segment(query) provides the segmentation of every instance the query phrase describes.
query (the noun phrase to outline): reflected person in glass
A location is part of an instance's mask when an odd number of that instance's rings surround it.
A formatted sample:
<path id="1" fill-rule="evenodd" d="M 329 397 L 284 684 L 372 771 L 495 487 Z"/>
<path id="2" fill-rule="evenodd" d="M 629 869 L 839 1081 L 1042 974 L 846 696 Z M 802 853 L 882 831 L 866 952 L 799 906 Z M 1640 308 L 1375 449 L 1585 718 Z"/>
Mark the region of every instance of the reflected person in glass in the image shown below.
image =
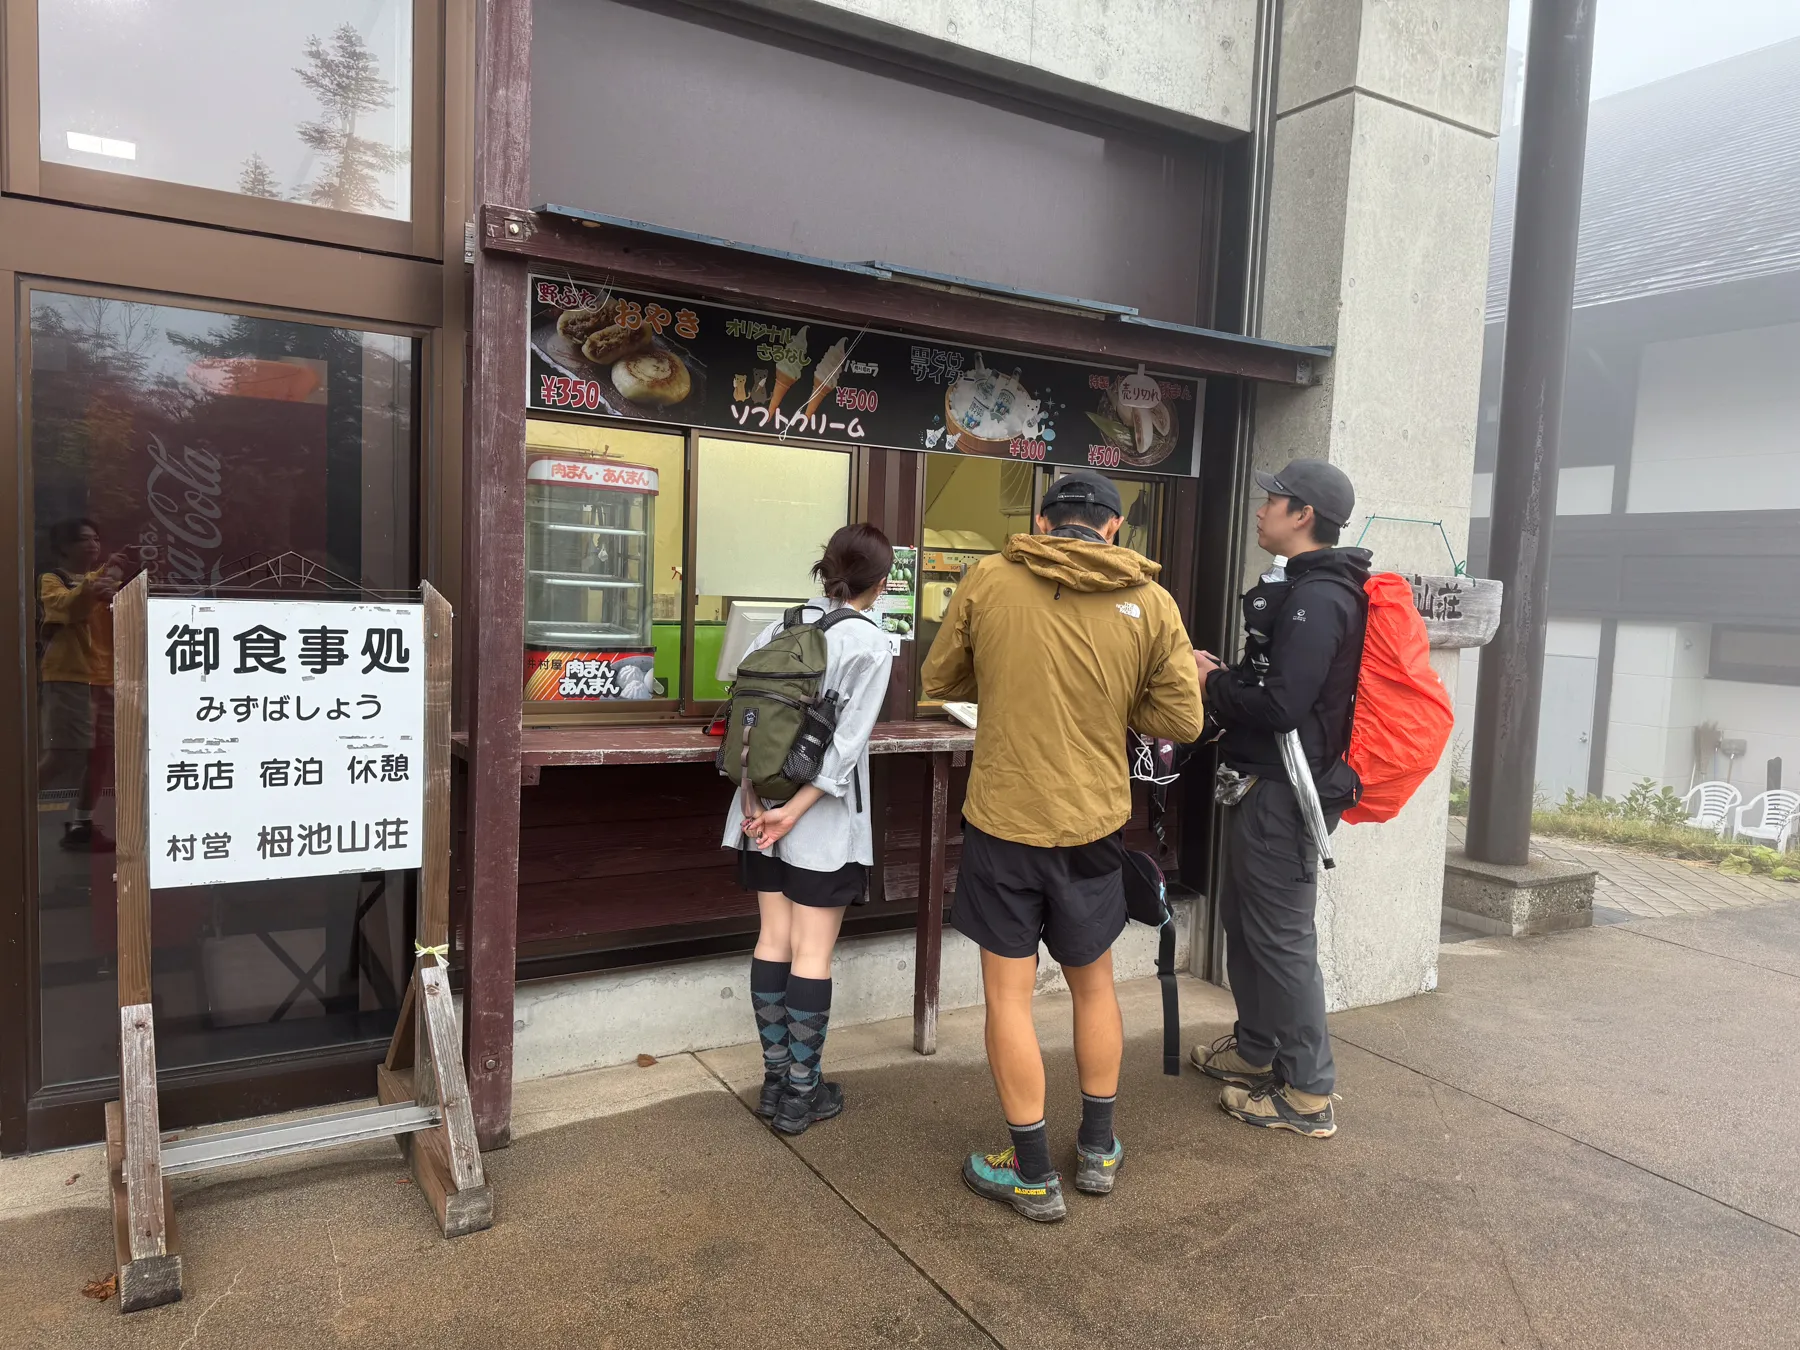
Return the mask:
<path id="1" fill-rule="evenodd" d="M 798 624 L 817 624 L 823 631 L 826 665 L 817 686 L 820 697 L 837 694 L 838 719 L 819 757 L 817 774 L 781 803 L 759 796 L 752 773 L 733 795 L 722 843 L 738 850 L 740 884 L 757 895 L 761 926 L 752 961 L 750 987 L 764 1058 L 765 1076 L 757 1111 L 782 1133 L 794 1135 L 843 1111 L 842 1089 L 823 1080 L 820 1068 L 832 997 L 831 957 L 847 905 L 863 901 L 874 858 L 868 796 L 868 742 L 885 697 L 892 659 L 889 643 L 874 611 L 893 565 L 893 547 L 878 528 L 862 522 L 837 529 L 812 571 L 824 593 L 765 629 L 749 646 L 745 659 L 781 637 L 798 637 Z M 786 702 L 778 693 L 759 696 L 740 688 L 726 715 L 741 718 L 761 704 L 765 717 Z"/>
<path id="2" fill-rule="evenodd" d="M 90 519 L 60 521 L 49 530 L 50 551 L 57 562 L 39 576 L 38 593 L 41 621 L 39 778 L 41 793 L 76 791 L 71 820 L 65 824 L 60 846 L 69 851 L 111 851 L 114 842 L 94 826 L 93 814 L 105 781 L 111 751 L 113 663 L 112 599 L 122 581 L 126 559 L 118 552 L 104 559 L 99 529 Z"/>

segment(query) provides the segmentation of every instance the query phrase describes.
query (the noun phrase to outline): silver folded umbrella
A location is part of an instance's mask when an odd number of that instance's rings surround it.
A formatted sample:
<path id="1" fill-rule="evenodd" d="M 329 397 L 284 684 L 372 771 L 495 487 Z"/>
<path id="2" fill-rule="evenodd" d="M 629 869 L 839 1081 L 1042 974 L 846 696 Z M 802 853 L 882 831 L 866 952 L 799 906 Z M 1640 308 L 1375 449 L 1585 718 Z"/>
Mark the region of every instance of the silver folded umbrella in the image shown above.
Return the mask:
<path id="1" fill-rule="evenodd" d="M 1301 814 L 1317 848 L 1321 863 L 1327 870 L 1336 867 L 1324 816 L 1313 778 L 1296 729 L 1278 736 L 1285 768 L 1300 807 Z"/>

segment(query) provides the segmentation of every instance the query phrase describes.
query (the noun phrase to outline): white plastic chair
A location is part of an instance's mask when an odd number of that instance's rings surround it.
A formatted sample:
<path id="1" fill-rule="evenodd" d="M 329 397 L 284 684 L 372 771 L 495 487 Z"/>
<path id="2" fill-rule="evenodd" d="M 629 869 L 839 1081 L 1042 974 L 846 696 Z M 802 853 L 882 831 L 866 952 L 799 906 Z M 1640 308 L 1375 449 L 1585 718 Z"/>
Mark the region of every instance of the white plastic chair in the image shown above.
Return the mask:
<path id="1" fill-rule="evenodd" d="M 1734 825 L 1736 836 L 1782 850 L 1786 848 L 1800 826 L 1800 792 L 1777 789 L 1764 792 L 1737 810 Z M 1760 809 L 1759 824 L 1746 825 L 1746 818 Z"/>
<path id="2" fill-rule="evenodd" d="M 1718 835 L 1724 835 L 1731 820 L 1731 814 L 1743 801 L 1741 792 L 1734 786 L 1723 781 L 1713 780 L 1696 785 L 1683 798 L 1683 804 L 1694 813 L 1684 822 L 1688 827 L 1708 830 Z M 1691 805 L 1697 797 L 1699 803 L 1697 810 Z"/>

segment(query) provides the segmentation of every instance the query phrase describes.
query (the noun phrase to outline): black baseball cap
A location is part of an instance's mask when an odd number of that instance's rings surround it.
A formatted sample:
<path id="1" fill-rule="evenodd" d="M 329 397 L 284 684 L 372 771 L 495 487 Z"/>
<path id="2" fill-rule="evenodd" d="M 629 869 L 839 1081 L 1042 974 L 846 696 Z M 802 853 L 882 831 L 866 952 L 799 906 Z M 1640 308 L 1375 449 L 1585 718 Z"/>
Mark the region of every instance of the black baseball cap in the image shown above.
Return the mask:
<path id="1" fill-rule="evenodd" d="M 1355 493 L 1350 479 L 1342 470 L 1322 460 L 1296 459 L 1274 475 L 1259 470 L 1253 474 L 1258 487 L 1270 494 L 1288 497 L 1301 504 L 1312 506 L 1318 517 L 1340 528 L 1348 525 L 1354 509 Z"/>
<path id="2" fill-rule="evenodd" d="M 1089 469 L 1073 469 L 1054 481 L 1046 491 L 1040 505 L 1040 514 L 1045 513 L 1054 504 L 1075 503 L 1102 505 L 1114 516 L 1123 516 L 1122 500 L 1116 485 L 1099 473 Z"/>

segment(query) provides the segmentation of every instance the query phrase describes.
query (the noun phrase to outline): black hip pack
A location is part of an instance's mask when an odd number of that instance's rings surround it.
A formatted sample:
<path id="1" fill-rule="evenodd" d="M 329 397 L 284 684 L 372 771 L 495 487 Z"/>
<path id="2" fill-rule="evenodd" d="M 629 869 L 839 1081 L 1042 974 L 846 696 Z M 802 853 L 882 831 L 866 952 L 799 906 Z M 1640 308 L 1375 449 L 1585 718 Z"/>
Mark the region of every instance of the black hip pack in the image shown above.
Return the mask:
<path id="1" fill-rule="evenodd" d="M 1181 1070 L 1179 1010 L 1174 966 L 1176 941 L 1175 916 L 1167 895 L 1166 881 L 1160 867 L 1147 853 L 1125 849 L 1122 871 L 1127 912 L 1131 920 L 1160 929 L 1156 969 L 1162 995 L 1164 1034 L 1163 1073 L 1179 1077 Z"/>

